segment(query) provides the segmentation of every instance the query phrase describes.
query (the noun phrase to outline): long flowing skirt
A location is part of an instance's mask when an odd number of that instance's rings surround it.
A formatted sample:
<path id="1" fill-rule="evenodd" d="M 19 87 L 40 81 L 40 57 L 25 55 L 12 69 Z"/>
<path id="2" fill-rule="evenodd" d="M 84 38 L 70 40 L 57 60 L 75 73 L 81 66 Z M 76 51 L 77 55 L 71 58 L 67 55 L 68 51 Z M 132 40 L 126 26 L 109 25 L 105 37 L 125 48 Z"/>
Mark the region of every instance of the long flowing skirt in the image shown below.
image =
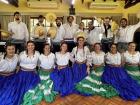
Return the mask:
<path id="1" fill-rule="evenodd" d="M 69 67 L 64 68 L 59 70 L 58 68 L 57 70 L 57 66 L 52 73 L 51 72 L 50 77 L 54 84 L 53 90 L 59 92 L 61 96 L 65 96 L 70 94 L 73 93 L 73 88 L 74 88 L 72 76 L 72 69 Z"/>
<path id="2" fill-rule="evenodd" d="M 35 105 L 40 103 L 43 99 L 47 102 L 52 102 L 54 101 L 57 94 L 58 93 L 52 90 L 53 88 L 53 82 L 50 78 L 50 73 L 52 73 L 48 71 L 44 71 L 40 69 L 39 72 L 40 77 L 41 81 L 34 89 L 28 91 L 24 96 L 24 98 L 23 105 Z"/>
<path id="3" fill-rule="evenodd" d="M 92 69 L 90 70 L 92 71 L 91 74 L 81 81 L 76 85 L 76 90 L 83 94 L 88 95 L 86 94 L 93 95 L 98 95 L 108 98 L 112 98 L 110 97 L 116 96 L 118 95 L 117 91 L 111 86 L 106 84 L 104 84 L 101 82 L 101 78 L 104 68 L 105 67 L 99 67 L 94 70 Z"/>
<path id="4" fill-rule="evenodd" d="M 73 81 L 74 83 L 78 83 L 79 82 L 87 76 L 87 67 L 85 63 L 83 64 L 74 63 L 72 68 L 73 72 Z"/>
<path id="5" fill-rule="evenodd" d="M 127 73 L 125 69 L 121 67 L 113 67 L 108 65 L 104 67 L 106 68 L 105 69 L 102 76 L 102 82 L 108 84 L 112 85 L 118 92 L 121 97 L 126 100 L 137 100 L 140 96 L 140 85 L 136 82 L 138 81 L 133 80 Z"/>
<path id="6" fill-rule="evenodd" d="M 2 76 L 1 74 L 0 79 L 0 105 L 15 105 L 16 102 L 18 102 L 18 94 L 21 92 L 16 91 L 16 90 L 18 83 L 18 78 L 17 74 L 13 74 L 9 76 Z"/>
<path id="7" fill-rule="evenodd" d="M 133 79 L 137 80 L 140 85 L 140 68 L 137 66 L 131 66 L 125 65 L 125 68 L 127 72 Z"/>
<path id="8" fill-rule="evenodd" d="M 26 92 L 30 89 L 31 89 L 37 85 L 39 83 L 40 79 L 39 77 L 35 72 L 31 71 L 24 71 L 20 70 L 18 73 L 7 77 L 3 77 L 0 79 L 1 83 L 2 85 L 3 83 L 2 89 L 0 91 L 0 105 L 20 105 L 22 103 L 23 97 L 25 93 Z"/>

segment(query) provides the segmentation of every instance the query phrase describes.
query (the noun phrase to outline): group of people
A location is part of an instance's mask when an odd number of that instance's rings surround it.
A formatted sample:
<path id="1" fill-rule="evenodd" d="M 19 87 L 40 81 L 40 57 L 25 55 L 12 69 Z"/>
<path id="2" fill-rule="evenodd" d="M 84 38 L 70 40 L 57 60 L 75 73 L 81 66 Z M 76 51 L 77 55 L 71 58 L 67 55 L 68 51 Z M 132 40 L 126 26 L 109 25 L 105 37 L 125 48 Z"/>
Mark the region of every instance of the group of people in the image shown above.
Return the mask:
<path id="1" fill-rule="evenodd" d="M 26 50 L 21 52 L 19 55 L 15 53 L 15 45 L 11 43 L 6 43 L 6 51 L 4 55 L 0 56 L 0 85 L 1 83 L 0 92 L 0 101 L 1 105 L 21 105 L 19 104 L 26 105 L 34 105 L 40 103 L 43 99 L 47 102 L 53 102 L 58 94 L 63 97 L 72 94 L 79 94 L 87 96 L 95 95 L 99 95 L 104 97 L 109 98 L 116 96 L 119 96 L 126 100 L 136 100 L 140 98 L 140 72 L 139 68 L 140 60 L 140 53 L 137 51 L 135 51 L 136 45 L 133 41 L 128 44 L 128 50 L 122 54 L 117 51 L 117 44 L 111 44 L 110 51 L 105 54 L 101 49 L 101 43 L 96 43 L 93 45 L 94 51 L 90 52 L 89 47 L 85 46 L 85 42 L 86 38 L 82 35 L 78 35 L 77 40 L 77 46 L 72 49 L 72 52 L 68 52 L 68 45 L 65 41 L 61 42 L 60 47 L 60 51 L 55 53 L 55 54 L 51 52 L 51 46 L 47 43 L 45 43 L 43 49 L 43 53 L 40 54 L 39 52 L 35 50 L 35 43 L 32 41 L 28 41 L 26 46 Z M 70 62 L 73 64 L 70 66 Z"/>
<path id="2" fill-rule="evenodd" d="M 54 37 L 55 38 L 51 39 L 53 47 L 56 50 L 52 51 L 55 52 L 59 51 L 58 47 L 59 47 L 61 41 L 65 40 L 68 43 L 69 47 L 69 51 L 72 51 L 72 48 L 75 46 L 77 34 L 81 32 L 85 35 L 86 39 L 86 41 L 91 51 L 91 46 L 96 43 L 100 43 L 102 44 L 102 48 L 104 52 L 108 52 L 110 44 L 114 42 L 114 43 L 118 44 L 118 48 L 119 52 L 123 52 L 127 50 L 128 44 L 128 43 L 133 41 L 134 34 L 136 30 L 140 27 L 140 22 L 135 25 L 128 25 L 128 21 L 126 18 L 122 18 L 120 21 L 120 26 L 114 29 L 114 28 L 112 25 L 112 19 L 109 17 L 105 17 L 102 23 L 98 26 L 94 26 L 94 18 L 92 21 L 88 22 L 88 28 L 85 28 L 85 24 L 82 22 L 79 23 L 79 25 L 75 23 L 74 22 L 74 17 L 72 16 L 68 16 L 67 18 L 67 22 L 65 23 L 62 22 L 62 18 L 60 18 L 58 17 L 55 22 L 57 24 L 55 25 L 51 23 L 51 26 L 54 27 L 56 32 L 52 32 L 53 34 L 55 33 Z M 27 28 L 25 24 L 25 23 L 22 22 L 21 15 L 19 12 L 15 12 L 14 15 L 14 22 L 10 22 L 8 25 L 8 30 L 10 33 L 10 41 L 15 44 L 19 51 L 20 52 L 24 50 L 24 44 L 22 43 L 26 42 L 31 39 L 35 41 L 37 51 L 38 49 L 42 54 L 43 50 L 41 47 L 51 33 L 47 30 L 45 25 L 44 23 L 44 19 L 45 19 L 43 15 L 39 15 L 38 20 L 38 22 L 34 27 L 31 33 L 30 34 L 30 39 L 29 36 L 28 30 Z"/>
<path id="3" fill-rule="evenodd" d="M 132 26 L 126 26 L 127 20 L 123 18 L 121 21 L 122 27 L 118 30 L 119 34 L 117 37 L 121 41 L 116 44 L 112 43 L 107 43 L 111 46 L 106 45 L 106 40 L 111 39 L 108 35 L 111 31 L 110 26 L 105 26 L 108 22 L 110 18 L 105 18 L 105 22 L 104 27 L 106 27 L 104 31 L 103 31 L 101 27 L 94 27 L 93 22 L 89 22 L 89 30 L 83 34 L 84 30 L 84 24 L 80 23 L 78 31 L 76 28 L 78 25 L 73 23 L 73 17 L 71 16 L 68 17 L 68 23 L 62 25 L 61 21 L 58 17 L 56 20 L 57 28 L 57 34 L 53 42 L 54 48 L 52 52 L 52 46 L 48 43 L 44 42 L 42 47 L 38 47 L 44 49 L 40 52 L 35 49 L 36 45 L 36 41 L 41 37 L 41 39 L 46 38 L 41 35 L 35 35 L 34 41 L 28 40 L 26 36 L 28 36 L 28 32 L 25 24 L 21 22 L 20 13 L 17 11 L 14 15 L 16 20 L 8 25 L 11 35 L 11 40 L 6 43 L 5 49 L 5 53 L 0 56 L 0 85 L 1 83 L 0 92 L 0 101 L 1 105 L 32 105 L 39 104 L 43 99 L 47 102 L 51 102 L 55 101 L 56 96 L 59 95 L 63 97 L 72 94 L 79 94 L 87 96 L 98 95 L 108 98 L 119 96 L 126 100 L 130 100 L 134 101 L 140 98 L 140 71 L 139 67 L 140 63 L 140 52 L 136 51 L 136 44 L 132 42 L 132 37 L 134 33 L 134 29 L 140 25 L 140 22 L 136 25 Z M 20 53 L 16 53 L 16 47 L 17 43 L 23 46 L 26 41 L 26 48 L 19 47 Z M 102 40 L 98 41 L 99 32 L 104 32 L 104 37 Z M 36 27 L 40 26 L 44 17 L 39 16 L 39 22 Z M 118 50 L 121 46 L 124 51 Z M 45 33 L 44 32 L 40 33 L 41 34 Z M 93 51 L 90 50 L 93 49 Z"/>

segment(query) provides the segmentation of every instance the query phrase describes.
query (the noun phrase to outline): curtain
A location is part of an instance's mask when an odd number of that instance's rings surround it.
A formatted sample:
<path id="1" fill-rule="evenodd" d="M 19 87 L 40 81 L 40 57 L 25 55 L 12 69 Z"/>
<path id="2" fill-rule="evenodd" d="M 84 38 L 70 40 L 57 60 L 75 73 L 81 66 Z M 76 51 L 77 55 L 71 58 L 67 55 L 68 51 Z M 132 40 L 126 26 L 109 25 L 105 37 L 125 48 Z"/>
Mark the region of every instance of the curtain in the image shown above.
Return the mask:
<path id="1" fill-rule="evenodd" d="M 122 15 L 117 15 L 119 16 L 112 16 L 112 20 L 113 20 L 118 24 L 120 24 L 120 21 L 122 17 Z"/>
<path id="2" fill-rule="evenodd" d="M 140 20 L 139 18 L 137 18 L 136 14 L 129 14 L 128 17 L 128 21 L 129 25 L 133 25 L 138 23 Z"/>
<path id="3" fill-rule="evenodd" d="M 13 21 L 14 19 L 12 15 L 1 15 L 0 17 L 1 29 L 8 30 L 8 23 Z M 30 16 L 28 15 L 22 15 L 22 20 L 27 26 L 29 32 L 30 29 Z"/>

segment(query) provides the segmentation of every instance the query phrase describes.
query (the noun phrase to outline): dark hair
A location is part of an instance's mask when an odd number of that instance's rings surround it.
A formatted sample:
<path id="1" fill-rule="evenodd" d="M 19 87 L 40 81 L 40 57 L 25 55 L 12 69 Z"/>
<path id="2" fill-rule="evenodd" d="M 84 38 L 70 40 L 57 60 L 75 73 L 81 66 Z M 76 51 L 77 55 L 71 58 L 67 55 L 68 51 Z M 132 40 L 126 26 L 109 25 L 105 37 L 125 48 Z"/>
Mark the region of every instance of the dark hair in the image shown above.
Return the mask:
<path id="1" fill-rule="evenodd" d="M 61 17 L 57 17 L 55 21 L 59 20 L 62 21 L 62 18 Z"/>
<path id="2" fill-rule="evenodd" d="M 14 17 L 16 14 L 21 15 L 20 12 L 16 12 L 18 11 L 14 12 Z"/>
<path id="3" fill-rule="evenodd" d="M 107 19 L 111 20 L 111 18 L 110 17 L 106 17 L 103 19 Z"/>
<path id="4" fill-rule="evenodd" d="M 112 46 L 115 45 L 117 48 L 117 44 L 113 43 L 109 46 L 110 50 Z"/>
<path id="5" fill-rule="evenodd" d="M 29 42 L 28 40 L 26 45 L 28 45 L 30 43 L 34 44 L 35 47 L 35 45 L 34 41 L 29 40 Z M 26 47 L 26 53 L 28 56 L 28 49 Z M 33 54 L 34 56 L 35 53 L 35 48 Z"/>
<path id="6" fill-rule="evenodd" d="M 129 42 L 128 45 L 133 44 L 138 45 L 134 42 Z"/>
<path id="7" fill-rule="evenodd" d="M 123 18 L 119 21 L 121 22 L 123 20 L 127 22 L 127 19 L 126 18 Z"/>
<path id="8" fill-rule="evenodd" d="M 50 48 L 50 53 L 52 50 L 52 48 L 50 44 L 48 43 L 44 43 L 43 48 L 43 49 L 47 46 L 51 47 Z"/>
<path id="9" fill-rule="evenodd" d="M 68 16 L 67 19 L 68 21 L 70 17 L 72 17 L 73 21 L 74 19 L 74 17 L 73 16 Z"/>
<path id="10" fill-rule="evenodd" d="M 6 49 L 10 46 L 14 46 L 15 48 L 15 45 L 9 42 L 6 42 L 5 47 L 5 53 L 3 58 L 4 60 L 7 55 L 7 53 Z"/>
<path id="11" fill-rule="evenodd" d="M 77 43 L 80 38 L 81 38 L 85 40 L 85 38 L 81 36 L 77 38 Z"/>
<path id="12" fill-rule="evenodd" d="M 45 17 L 43 15 L 39 15 L 38 19 L 43 18 Z"/>
<path id="13" fill-rule="evenodd" d="M 96 45 L 99 45 L 102 49 L 101 43 L 96 43 L 93 45 L 94 49 Z"/>
<path id="14" fill-rule="evenodd" d="M 67 49 L 66 53 L 68 50 L 68 43 L 64 41 L 61 41 L 60 46 L 60 48 L 61 48 L 63 44 L 66 44 L 67 45 Z M 60 49 L 60 50 L 61 50 L 62 49 Z"/>

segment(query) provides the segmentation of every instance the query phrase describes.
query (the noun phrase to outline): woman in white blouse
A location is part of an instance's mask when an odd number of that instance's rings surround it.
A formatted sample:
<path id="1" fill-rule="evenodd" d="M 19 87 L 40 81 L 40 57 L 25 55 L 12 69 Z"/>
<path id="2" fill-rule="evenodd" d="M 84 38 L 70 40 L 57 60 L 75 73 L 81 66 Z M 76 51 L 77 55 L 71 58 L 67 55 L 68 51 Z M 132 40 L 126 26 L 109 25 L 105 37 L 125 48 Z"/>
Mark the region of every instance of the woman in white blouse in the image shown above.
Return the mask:
<path id="1" fill-rule="evenodd" d="M 122 65 L 122 60 L 121 60 L 122 58 L 120 53 L 118 52 L 117 51 L 117 46 L 114 44 L 112 44 L 111 47 L 110 52 L 107 53 L 105 59 L 107 66 L 106 64 L 105 69 L 102 76 L 102 82 L 108 84 L 112 85 L 118 92 L 120 96 L 121 97 L 126 100 L 133 100 L 133 101 L 138 99 L 139 97 L 140 99 L 140 85 L 128 75 L 126 71 L 122 66 L 121 63 Z"/>
<path id="2" fill-rule="evenodd" d="M 51 79 L 53 80 L 54 86 L 54 91 L 55 91 L 59 92 L 61 96 L 65 96 L 72 93 L 73 91 L 73 86 L 72 75 L 72 71 L 70 67 L 69 66 L 69 61 L 73 61 L 73 60 L 69 52 L 67 52 L 68 48 L 68 46 L 66 42 L 62 42 L 60 46 L 60 52 L 56 52 L 55 57 L 56 55 L 56 65 L 57 65 L 53 72 L 50 75 Z"/>
<path id="3" fill-rule="evenodd" d="M 21 93 L 17 91 L 16 92 L 17 86 L 18 77 L 16 73 L 16 69 L 18 62 L 18 57 L 15 53 L 15 45 L 11 44 L 12 43 L 7 43 L 6 46 L 6 53 L 4 55 L 0 56 L 0 104 L 3 105 L 8 105 L 10 102 L 10 105 L 18 105 L 15 103 L 19 100 L 17 96 Z"/>
<path id="4" fill-rule="evenodd" d="M 125 68 L 130 76 L 134 79 L 138 81 L 140 84 L 140 68 L 139 70 L 140 62 L 140 53 L 137 51 L 135 51 L 136 47 L 136 44 L 134 42 L 130 42 L 128 45 L 128 51 L 127 51 L 123 54 L 124 58 Z"/>
<path id="5" fill-rule="evenodd" d="M 114 96 L 118 95 L 116 91 L 113 87 L 108 85 L 102 84 L 101 79 L 102 74 L 104 70 L 104 59 L 105 53 L 101 51 L 101 47 L 100 43 L 95 43 L 94 46 L 95 51 L 91 52 L 91 66 L 92 66 L 91 70 L 91 74 L 81 81 L 76 85 L 76 89 L 81 93 L 87 95 L 87 94 L 92 95 L 100 95 L 104 97 L 110 98 Z"/>
<path id="6" fill-rule="evenodd" d="M 19 90 L 17 91 L 21 91 L 21 94 L 19 95 L 21 99 L 22 99 L 25 93 L 26 92 L 31 89 L 35 88 L 40 81 L 40 78 L 38 74 L 37 73 L 36 69 L 38 61 L 40 55 L 39 52 L 35 51 L 35 45 L 33 41 L 28 41 L 27 43 L 26 50 L 20 53 L 19 58 L 19 63 L 20 69 L 18 74 L 19 78 Z M 22 103 L 20 102 L 17 103 L 17 104 L 14 105 L 19 105 Z"/>
<path id="7" fill-rule="evenodd" d="M 53 83 L 51 79 L 50 78 L 50 74 L 53 70 L 55 65 L 55 56 L 51 51 L 50 52 L 51 48 L 49 44 L 45 44 L 43 50 L 44 48 L 44 53 L 39 56 L 39 60 L 40 64 L 39 62 L 40 67 L 39 71 L 41 82 L 41 83 L 37 85 L 37 87 L 31 91 L 27 92 L 24 97 L 24 101 L 23 105 L 28 105 L 29 103 L 33 105 L 35 105 L 39 103 L 44 99 L 47 102 L 53 102 L 55 98 L 56 94 L 57 93 L 52 90 L 53 88 Z"/>
<path id="8" fill-rule="evenodd" d="M 89 61 L 88 63 L 89 59 L 88 58 L 90 54 L 89 48 L 83 44 L 85 44 L 85 37 L 79 34 L 77 37 L 77 46 L 73 48 L 72 52 L 72 56 L 73 56 L 75 61 L 72 68 L 73 68 L 73 77 L 74 83 L 77 83 L 87 76 L 87 75 L 89 72 Z"/>

